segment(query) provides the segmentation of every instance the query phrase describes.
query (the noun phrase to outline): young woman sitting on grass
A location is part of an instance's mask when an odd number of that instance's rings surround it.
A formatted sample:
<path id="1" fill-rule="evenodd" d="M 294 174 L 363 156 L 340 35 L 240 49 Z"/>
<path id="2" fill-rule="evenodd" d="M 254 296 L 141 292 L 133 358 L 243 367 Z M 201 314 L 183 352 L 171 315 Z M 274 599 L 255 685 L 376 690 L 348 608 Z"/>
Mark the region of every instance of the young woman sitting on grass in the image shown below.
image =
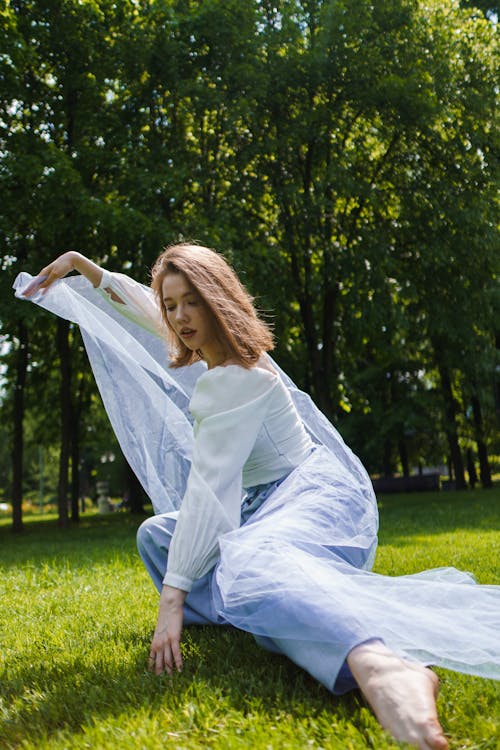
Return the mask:
<path id="1" fill-rule="evenodd" d="M 205 247 L 181 243 L 167 248 L 153 265 L 151 290 L 123 275 L 108 272 L 80 254 L 70 251 L 53 260 L 27 288 L 25 274 L 17 282 L 19 293 L 80 324 L 106 407 L 125 453 L 152 498 L 157 513 L 142 524 L 138 533 L 138 550 L 160 594 L 158 619 L 149 651 L 150 668 L 157 674 L 182 669 L 181 636 L 184 623 L 231 624 L 252 633 L 263 647 L 286 655 L 337 695 L 359 686 L 382 726 L 396 738 L 423 750 L 443 750 L 449 746 L 436 715 L 437 676 L 426 666 L 432 664 L 489 677 L 500 677 L 500 587 L 476 586 L 468 575 L 448 567 L 412 576 L 388 577 L 370 573 L 377 542 L 378 515 L 371 483 L 363 467 L 307 396 L 296 389 L 266 353 L 274 347 L 271 332 L 255 311 L 251 298 L 222 256 Z M 92 284 L 73 278 L 54 284 L 75 269 Z M 158 336 L 167 338 L 170 355 L 158 345 Z"/>

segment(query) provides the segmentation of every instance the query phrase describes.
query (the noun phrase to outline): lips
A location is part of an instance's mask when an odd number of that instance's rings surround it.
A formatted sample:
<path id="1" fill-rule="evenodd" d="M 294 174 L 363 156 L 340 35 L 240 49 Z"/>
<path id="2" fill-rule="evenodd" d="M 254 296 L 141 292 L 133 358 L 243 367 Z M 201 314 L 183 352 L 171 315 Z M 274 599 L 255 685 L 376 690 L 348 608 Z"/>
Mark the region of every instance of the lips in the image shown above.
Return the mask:
<path id="1" fill-rule="evenodd" d="M 187 328 L 180 330 L 180 336 L 185 339 L 187 339 L 191 338 L 195 335 L 196 331 L 192 329 Z"/>

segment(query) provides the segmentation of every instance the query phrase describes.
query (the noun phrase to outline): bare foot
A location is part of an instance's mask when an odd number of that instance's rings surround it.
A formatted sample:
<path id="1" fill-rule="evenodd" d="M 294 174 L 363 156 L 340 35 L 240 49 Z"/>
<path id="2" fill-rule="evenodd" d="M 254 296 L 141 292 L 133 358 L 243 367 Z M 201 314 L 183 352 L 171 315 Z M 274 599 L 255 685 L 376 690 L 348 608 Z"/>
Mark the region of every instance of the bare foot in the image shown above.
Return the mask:
<path id="1" fill-rule="evenodd" d="M 421 750 L 447 750 L 448 744 L 437 716 L 436 701 L 438 686 L 438 677 L 424 666 L 400 659 L 378 640 L 355 647 L 348 656 L 347 661 L 354 677 L 382 727 L 392 734 L 395 739 L 406 742 Z"/>

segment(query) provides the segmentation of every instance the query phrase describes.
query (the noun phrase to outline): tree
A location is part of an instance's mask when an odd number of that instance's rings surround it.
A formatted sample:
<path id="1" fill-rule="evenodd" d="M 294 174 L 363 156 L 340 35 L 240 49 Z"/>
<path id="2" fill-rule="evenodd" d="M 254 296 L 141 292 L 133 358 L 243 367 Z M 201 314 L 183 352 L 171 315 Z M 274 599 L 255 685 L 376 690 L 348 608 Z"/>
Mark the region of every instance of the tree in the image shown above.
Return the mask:
<path id="1" fill-rule="evenodd" d="M 493 430 L 486 416 L 495 373 L 498 299 L 497 221 L 498 135 L 493 123 L 498 96 L 495 61 L 499 44 L 494 25 L 482 13 L 435 1 L 347 4 L 340 0 L 259 0 L 148 1 L 138 4 L 67 0 L 12 1 L 3 16 L 0 109 L 0 188 L 5 199 L 0 214 L 3 265 L 12 275 L 28 266 L 37 270 L 62 249 L 78 249 L 114 270 L 125 270 L 143 282 L 162 244 L 182 237 L 198 239 L 223 251 L 240 272 L 262 309 L 272 312 L 278 341 L 277 358 L 342 428 L 373 470 L 391 472 L 453 452 L 458 481 L 462 449 L 476 441 L 485 475 Z M 38 421 L 43 387 L 61 427 L 59 438 L 51 428 L 51 440 L 61 443 L 60 504 L 62 521 L 71 487 L 73 519 L 78 516 L 78 470 L 83 458 L 98 449 L 98 438 L 88 428 L 98 401 L 86 374 L 77 331 L 21 304 L 12 305 L 5 288 L 0 316 L 9 347 L 5 409 L 12 408 L 16 374 L 25 398 L 17 406 L 17 457 L 22 456 L 22 410 Z"/>

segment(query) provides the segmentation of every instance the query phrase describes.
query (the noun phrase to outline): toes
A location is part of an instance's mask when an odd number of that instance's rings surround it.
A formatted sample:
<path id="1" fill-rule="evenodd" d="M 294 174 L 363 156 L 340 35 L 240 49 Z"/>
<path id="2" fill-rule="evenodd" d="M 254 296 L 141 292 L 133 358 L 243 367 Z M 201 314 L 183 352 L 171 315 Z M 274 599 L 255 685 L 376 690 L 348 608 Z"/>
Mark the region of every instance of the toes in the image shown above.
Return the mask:
<path id="1" fill-rule="evenodd" d="M 447 739 L 444 737 L 440 723 L 433 720 L 427 731 L 423 746 L 424 750 L 448 750 L 449 745 Z"/>

